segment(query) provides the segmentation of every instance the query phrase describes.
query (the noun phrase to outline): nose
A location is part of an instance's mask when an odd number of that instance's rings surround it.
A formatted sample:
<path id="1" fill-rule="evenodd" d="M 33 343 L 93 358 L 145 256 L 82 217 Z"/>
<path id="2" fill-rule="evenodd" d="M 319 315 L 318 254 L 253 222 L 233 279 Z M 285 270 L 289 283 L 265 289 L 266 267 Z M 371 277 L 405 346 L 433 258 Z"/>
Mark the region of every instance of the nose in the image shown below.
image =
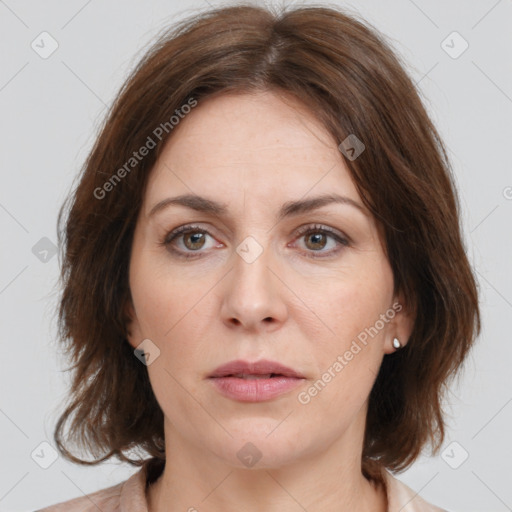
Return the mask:
<path id="1" fill-rule="evenodd" d="M 286 320 L 288 313 L 284 298 L 287 288 L 283 278 L 269 248 L 265 248 L 254 260 L 241 251 L 234 254 L 234 263 L 232 269 L 223 281 L 224 282 L 221 312 L 221 316 L 224 323 L 231 328 L 237 327 L 241 329 L 257 332 L 271 332 L 279 328 Z M 255 250 L 253 245 L 251 251 Z"/>

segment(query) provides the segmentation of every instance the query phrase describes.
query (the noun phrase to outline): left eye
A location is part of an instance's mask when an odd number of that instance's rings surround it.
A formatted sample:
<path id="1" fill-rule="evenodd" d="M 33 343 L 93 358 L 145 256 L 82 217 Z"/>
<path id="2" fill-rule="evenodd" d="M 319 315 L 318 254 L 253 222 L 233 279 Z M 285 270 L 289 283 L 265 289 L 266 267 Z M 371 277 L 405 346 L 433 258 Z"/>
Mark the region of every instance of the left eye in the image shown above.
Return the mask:
<path id="1" fill-rule="evenodd" d="M 328 228 L 321 226 L 309 226 L 299 232 L 298 239 L 305 239 L 305 245 L 309 250 L 310 254 L 306 254 L 307 257 L 319 258 L 329 256 L 338 252 L 341 250 L 341 246 L 348 246 L 349 244 L 348 240 L 336 232 Z M 323 250 L 328 244 L 330 238 L 334 247 L 334 248 L 325 251 Z M 312 253 L 321 253 L 322 257 Z"/>
<path id="2" fill-rule="evenodd" d="M 329 256 L 340 251 L 341 247 L 350 245 L 348 240 L 336 232 L 324 226 L 307 226 L 297 232 L 296 239 L 305 239 L 306 253 L 306 257 L 319 258 Z M 189 258 L 200 257 L 204 251 L 199 251 L 205 247 L 206 241 L 206 237 L 212 237 L 209 232 L 197 226 L 186 225 L 180 227 L 168 234 L 160 244 L 166 246 L 180 245 L 175 242 L 180 241 L 182 246 L 179 248 L 171 247 L 171 251 L 179 257 Z M 328 244 L 329 238 L 334 247 L 329 250 L 323 250 Z M 321 256 L 311 253 L 321 253 Z"/>

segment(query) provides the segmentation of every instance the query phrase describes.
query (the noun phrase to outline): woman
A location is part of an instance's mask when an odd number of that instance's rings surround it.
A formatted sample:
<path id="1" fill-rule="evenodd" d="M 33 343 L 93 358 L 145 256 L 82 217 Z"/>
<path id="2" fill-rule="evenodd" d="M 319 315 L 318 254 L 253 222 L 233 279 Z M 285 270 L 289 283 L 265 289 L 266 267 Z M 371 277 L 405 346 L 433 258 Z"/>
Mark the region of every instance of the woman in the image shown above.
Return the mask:
<path id="1" fill-rule="evenodd" d="M 85 165 L 66 220 L 59 326 L 75 368 L 70 403 L 60 417 L 53 436 L 63 457 L 80 464 L 96 464 L 113 456 L 142 468 L 125 482 L 42 510 L 201 511 L 272 510 L 439 512 L 391 474 L 411 466 L 428 442 L 436 454 L 445 436 L 441 392 L 461 366 L 480 329 L 477 289 L 460 233 L 458 201 L 445 149 L 400 61 L 376 30 L 334 8 L 302 7 L 274 14 L 262 8 L 240 5 L 210 11 L 184 21 L 152 47 L 123 86 Z M 83 460 L 67 450 L 71 444 L 86 448 L 95 460 Z"/>

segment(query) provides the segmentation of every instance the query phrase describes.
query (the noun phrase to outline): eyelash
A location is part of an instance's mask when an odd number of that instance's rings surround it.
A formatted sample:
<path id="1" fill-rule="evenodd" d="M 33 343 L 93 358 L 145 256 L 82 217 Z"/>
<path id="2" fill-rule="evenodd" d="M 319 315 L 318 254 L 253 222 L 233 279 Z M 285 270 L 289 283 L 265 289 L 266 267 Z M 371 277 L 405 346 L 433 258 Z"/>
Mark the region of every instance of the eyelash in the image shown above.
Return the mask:
<path id="1" fill-rule="evenodd" d="M 297 235 L 297 239 L 313 233 L 319 233 L 327 235 L 334 239 L 340 246 L 349 246 L 349 240 L 341 236 L 335 231 L 323 225 L 314 224 L 299 228 Z M 158 244 L 165 247 L 172 245 L 170 244 L 181 235 L 195 233 L 203 233 L 212 236 L 208 231 L 196 225 L 192 225 L 188 224 L 178 228 L 165 235 L 164 239 Z M 190 251 L 184 252 L 172 248 L 171 251 L 179 257 L 187 259 L 202 257 L 200 251 Z M 342 249 L 340 248 L 326 252 L 329 256 L 319 256 L 310 254 L 306 254 L 305 257 L 316 259 L 326 258 L 336 254 Z M 321 251 L 306 251 L 310 253 L 319 252 Z"/>

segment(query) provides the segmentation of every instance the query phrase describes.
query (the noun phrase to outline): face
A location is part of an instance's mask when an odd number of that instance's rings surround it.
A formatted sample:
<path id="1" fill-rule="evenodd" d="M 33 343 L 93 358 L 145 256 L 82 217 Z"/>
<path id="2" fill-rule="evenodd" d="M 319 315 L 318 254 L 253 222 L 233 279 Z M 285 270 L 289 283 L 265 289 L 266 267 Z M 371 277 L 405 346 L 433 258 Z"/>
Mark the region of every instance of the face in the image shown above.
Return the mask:
<path id="1" fill-rule="evenodd" d="M 393 336 L 406 344 L 412 324 L 399 297 L 393 297 L 393 275 L 379 239 L 374 217 L 365 209 L 336 143 L 312 114 L 291 98 L 267 92 L 250 95 L 218 95 L 204 100 L 179 123 L 151 173 L 134 234 L 129 275 L 132 303 L 127 306 L 131 317 L 129 341 L 134 348 L 143 345 L 149 355 L 147 369 L 153 390 L 164 413 L 166 444 L 185 446 L 239 468 L 245 464 L 239 454 L 252 450 L 260 459 L 257 467 L 275 467 L 312 457 L 338 442 L 355 451 L 362 441 L 368 397 L 384 355 L 393 351 Z M 262 359 L 278 362 L 300 374 L 302 379 L 281 379 L 283 386 L 243 379 L 236 395 L 227 395 L 221 389 L 224 385 L 232 390 L 235 385 L 210 377 L 218 367 L 233 360 L 258 361 Z M 313 208 L 286 208 L 291 202 L 303 202 L 329 194 L 347 199 Z M 150 213 L 160 201 L 184 195 L 196 195 L 215 203 L 168 204 Z M 254 387 L 267 389 L 255 398 Z"/>

